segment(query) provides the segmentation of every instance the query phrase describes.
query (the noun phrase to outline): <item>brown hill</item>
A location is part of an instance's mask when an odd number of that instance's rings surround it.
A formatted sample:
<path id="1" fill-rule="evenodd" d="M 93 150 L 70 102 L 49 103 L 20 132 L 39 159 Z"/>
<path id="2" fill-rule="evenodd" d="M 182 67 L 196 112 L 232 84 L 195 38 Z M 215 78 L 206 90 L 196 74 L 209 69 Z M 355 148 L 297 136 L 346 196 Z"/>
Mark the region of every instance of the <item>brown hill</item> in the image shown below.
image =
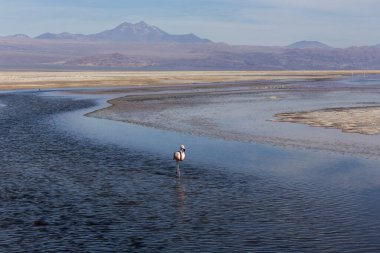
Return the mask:
<path id="1" fill-rule="evenodd" d="M 132 67 L 136 68 L 143 67 L 154 66 L 153 62 L 149 60 L 140 59 L 133 57 L 129 57 L 119 53 L 110 54 L 91 56 L 67 61 L 63 64 L 70 66 L 87 66 L 92 67 L 90 66 L 105 67 Z"/>

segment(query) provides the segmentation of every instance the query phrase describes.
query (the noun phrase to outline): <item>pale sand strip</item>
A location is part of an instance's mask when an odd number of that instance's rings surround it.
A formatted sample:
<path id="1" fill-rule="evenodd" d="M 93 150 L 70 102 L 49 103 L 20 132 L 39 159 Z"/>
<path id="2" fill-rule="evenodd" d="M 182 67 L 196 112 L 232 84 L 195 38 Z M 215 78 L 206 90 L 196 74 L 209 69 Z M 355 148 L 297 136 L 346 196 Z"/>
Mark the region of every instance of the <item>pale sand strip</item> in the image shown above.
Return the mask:
<path id="1" fill-rule="evenodd" d="M 235 82 L 243 82 L 267 80 L 297 80 L 301 79 L 310 80 L 336 78 L 345 75 L 360 75 L 365 72 L 361 71 L 141 71 L 107 72 L 103 71 L 95 72 L 36 72 L 32 71 L 20 72 L 0 72 L 0 90 L 29 89 L 60 88 L 93 87 L 116 87 L 136 85 L 160 85 L 183 84 L 208 83 Z M 365 71 L 366 74 L 380 74 L 380 71 Z"/>
<path id="2" fill-rule="evenodd" d="M 338 108 L 331 108 L 313 111 L 285 113 L 280 113 L 275 115 L 276 119 L 273 121 L 284 122 L 289 122 L 306 124 L 311 126 L 320 127 L 341 129 L 343 132 L 350 133 L 356 133 L 368 135 L 373 135 L 380 134 L 380 106 L 368 106 L 364 107 Z"/>

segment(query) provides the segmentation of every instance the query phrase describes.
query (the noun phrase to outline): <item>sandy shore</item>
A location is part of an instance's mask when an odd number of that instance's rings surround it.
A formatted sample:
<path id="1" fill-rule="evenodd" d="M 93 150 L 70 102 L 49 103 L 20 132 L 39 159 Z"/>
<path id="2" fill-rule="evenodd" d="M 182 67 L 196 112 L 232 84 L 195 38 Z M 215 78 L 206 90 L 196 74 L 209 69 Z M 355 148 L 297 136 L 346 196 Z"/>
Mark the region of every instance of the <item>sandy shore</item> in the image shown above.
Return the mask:
<path id="1" fill-rule="evenodd" d="M 275 121 L 282 122 L 289 122 L 306 124 L 311 126 L 320 127 L 341 129 L 344 133 L 356 133 L 368 135 L 373 135 L 380 134 L 380 106 L 363 106 L 365 107 L 342 108 L 331 108 L 313 111 L 285 113 L 280 113 L 275 115 Z"/>
<path id="2" fill-rule="evenodd" d="M 288 79 L 297 80 L 304 80 L 327 79 L 340 77 L 343 75 L 362 75 L 364 71 L 147 71 L 133 72 L 131 71 L 119 72 L 29 72 L 0 72 L 0 90 L 31 89 L 64 88 L 93 87 L 118 87 L 136 85 L 166 85 L 181 84 L 235 82 L 245 82 L 271 80 L 284 80 Z M 380 74 L 380 71 L 365 71 L 366 74 Z"/>

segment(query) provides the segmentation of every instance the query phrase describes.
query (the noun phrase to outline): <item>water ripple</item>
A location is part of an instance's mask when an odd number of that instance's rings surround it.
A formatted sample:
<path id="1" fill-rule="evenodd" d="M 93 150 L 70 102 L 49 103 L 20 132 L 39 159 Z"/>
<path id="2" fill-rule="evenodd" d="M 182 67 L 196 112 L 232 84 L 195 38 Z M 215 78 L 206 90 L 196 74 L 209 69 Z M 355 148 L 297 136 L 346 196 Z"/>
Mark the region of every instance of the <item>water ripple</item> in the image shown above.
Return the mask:
<path id="1" fill-rule="evenodd" d="M 367 204 L 378 197 L 378 193 L 366 200 L 350 192 L 299 184 L 295 185 L 269 178 L 265 174 L 251 175 L 227 172 L 223 170 L 212 169 L 189 163 L 185 177 L 180 180 L 173 177 L 172 164 L 152 154 L 148 156 L 129 149 L 98 143 L 94 141 L 65 134 L 51 123 L 54 114 L 93 106 L 93 101 L 44 98 L 32 95 L 1 95 L 1 100 L 8 104 L 0 115 L 0 202 L 0 252 L 224 252 L 324 252 L 374 252 L 380 250 L 379 205 L 371 206 Z"/>

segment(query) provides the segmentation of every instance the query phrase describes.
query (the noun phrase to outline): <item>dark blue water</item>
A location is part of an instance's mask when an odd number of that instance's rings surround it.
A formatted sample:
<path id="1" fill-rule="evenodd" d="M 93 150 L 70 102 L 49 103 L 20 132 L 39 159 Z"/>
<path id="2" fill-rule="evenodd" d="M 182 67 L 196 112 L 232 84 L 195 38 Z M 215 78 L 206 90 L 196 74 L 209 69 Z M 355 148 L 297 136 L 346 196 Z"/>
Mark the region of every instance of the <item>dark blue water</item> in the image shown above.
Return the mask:
<path id="1" fill-rule="evenodd" d="M 224 141 L 193 136 L 179 136 L 172 133 L 94 119 L 81 118 L 75 113 L 70 112 L 92 107 L 96 104 L 92 100 L 49 97 L 42 97 L 32 93 L 1 94 L 0 120 L 0 252 L 248 252 L 380 252 L 380 198 L 379 161 L 352 157 L 326 154 L 322 152 L 288 150 L 267 146 Z M 181 179 L 175 178 L 175 168 L 166 150 L 179 141 L 181 137 L 189 146 L 188 160 L 181 166 L 184 172 Z"/>

